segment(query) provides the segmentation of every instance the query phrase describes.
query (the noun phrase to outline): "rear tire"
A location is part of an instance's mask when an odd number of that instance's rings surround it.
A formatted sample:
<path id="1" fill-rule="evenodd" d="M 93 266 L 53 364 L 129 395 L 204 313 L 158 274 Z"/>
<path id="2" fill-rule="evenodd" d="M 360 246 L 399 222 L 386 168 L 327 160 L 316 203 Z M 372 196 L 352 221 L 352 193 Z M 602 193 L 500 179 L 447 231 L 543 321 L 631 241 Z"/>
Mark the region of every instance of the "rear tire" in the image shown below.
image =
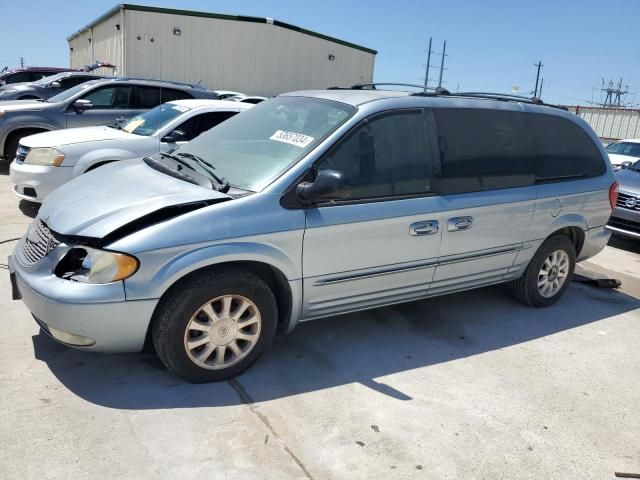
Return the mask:
<path id="1" fill-rule="evenodd" d="M 239 375 L 258 359 L 275 337 L 278 316 L 276 300 L 271 290 L 261 278 L 251 272 L 236 268 L 225 268 L 197 273 L 174 286 L 162 299 L 156 311 L 152 328 L 152 340 L 159 358 L 169 371 L 190 382 L 199 383 L 225 380 Z"/>
<path id="2" fill-rule="evenodd" d="M 572 241 L 564 235 L 548 238 L 540 247 L 519 279 L 513 281 L 510 285 L 512 292 L 516 298 L 525 304 L 534 307 L 545 307 L 554 304 L 563 296 L 571 281 L 575 267 L 576 256 L 575 247 Z"/>

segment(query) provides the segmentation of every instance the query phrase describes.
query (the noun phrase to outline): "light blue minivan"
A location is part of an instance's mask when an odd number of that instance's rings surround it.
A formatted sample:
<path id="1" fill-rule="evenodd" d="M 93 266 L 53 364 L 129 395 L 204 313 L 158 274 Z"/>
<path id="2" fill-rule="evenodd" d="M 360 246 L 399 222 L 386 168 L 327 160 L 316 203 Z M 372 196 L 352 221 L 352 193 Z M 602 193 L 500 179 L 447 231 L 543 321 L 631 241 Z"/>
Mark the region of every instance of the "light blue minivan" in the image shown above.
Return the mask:
<path id="1" fill-rule="evenodd" d="M 111 164 L 73 180 L 49 196 L 9 262 L 15 298 L 22 298 L 44 331 L 67 346 L 105 352 L 139 351 L 149 342 L 169 370 L 192 382 L 223 380 L 244 371 L 268 346 L 278 329 L 289 333 L 299 322 L 500 283 L 509 283 L 518 299 L 537 308 L 555 303 L 568 287 L 577 261 L 596 255 L 609 241 L 606 226 L 617 196 L 617 185 L 602 145 L 584 121 L 562 109 L 533 100 L 488 94 L 412 93 L 363 87 L 290 93 L 268 100 L 216 127 L 171 153 Z"/>

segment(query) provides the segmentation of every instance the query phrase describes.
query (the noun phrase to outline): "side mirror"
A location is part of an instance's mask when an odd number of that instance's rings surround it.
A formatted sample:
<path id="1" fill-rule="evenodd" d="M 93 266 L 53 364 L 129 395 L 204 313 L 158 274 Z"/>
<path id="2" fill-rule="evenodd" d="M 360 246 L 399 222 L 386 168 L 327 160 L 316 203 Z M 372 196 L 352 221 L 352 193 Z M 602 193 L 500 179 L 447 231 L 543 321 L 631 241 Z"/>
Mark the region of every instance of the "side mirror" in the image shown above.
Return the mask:
<path id="1" fill-rule="evenodd" d="M 89 100 L 83 99 L 77 99 L 73 104 L 73 108 L 79 113 L 89 109 L 93 108 L 93 104 Z"/>
<path id="2" fill-rule="evenodd" d="M 633 163 L 632 161 L 624 161 L 620 164 L 620 168 L 622 169 L 626 169 L 630 167 Z"/>
<path id="3" fill-rule="evenodd" d="M 161 141 L 167 143 L 175 143 L 180 141 L 184 141 L 186 138 L 186 133 L 183 131 L 179 129 L 175 129 L 167 135 L 162 138 Z"/>
<path id="4" fill-rule="evenodd" d="M 58 81 L 54 81 L 49 84 L 49 87 L 54 88 L 61 88 L 62 86 L 60 82 Z"/>
<path id="5" fill-rule="evenodd" d="M 346 199 L 350 197 L 351 193 L 344 185 L 343 175 L 341 172 L 333 170 L 327 170 L 319 172 L 314 182 L 304 182 L 299 184 L 296 189 L 296 193 L 299 199 L 306 203 L 313 203 L 336 200 Z"/>

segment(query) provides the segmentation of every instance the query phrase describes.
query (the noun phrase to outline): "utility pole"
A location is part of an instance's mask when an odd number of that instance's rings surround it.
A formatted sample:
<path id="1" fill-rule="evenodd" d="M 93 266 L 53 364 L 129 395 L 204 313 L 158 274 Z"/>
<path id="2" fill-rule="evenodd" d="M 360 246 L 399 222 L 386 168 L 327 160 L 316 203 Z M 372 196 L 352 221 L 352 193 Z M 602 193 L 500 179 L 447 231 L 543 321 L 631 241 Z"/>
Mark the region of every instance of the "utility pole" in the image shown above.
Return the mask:
<path id="1" fill-rule="evenodd" d="M 540 83 L 540 87 L 539 94 L 537 98 L 541 98 L 542 96 L 542 92 L 544 80 L 544 77 L 542 77 Z"/>
<path id="2" fill-rule="evenodd" d="M 445 39 L 443 46 L 441 62 L 440 70 L 439 75 L 438 87 L 441 87 L 444 67 L 444 63 L 446 54 L 446 41 Z"/>
<path id="3" fill-rule="evenodd" d="M 536 66 L 537 66 L 537 71 L 536 82 L 534 92 L 534 98 L 538 98 L 538 86 L 540 75 L 540 71 L 543 66 L 541 60 L 536 64 L 533 65 Z"/>
<path id="4" fill-rule="evenodd" d="M 429 78 L 430 62 L 430 58 L 432 50 L 432 37 L 430 37 L 429 40 L 429 44 L 428 48 L 427 59 L 425 77 L 424 83 L 425 87 L 424 90 L 426 94 Z"/>
<path id="5" fill-rule="evenodd" d="M 24 57 L 20 57 L 20 60 L 21 68 L 24 68 Z"/>

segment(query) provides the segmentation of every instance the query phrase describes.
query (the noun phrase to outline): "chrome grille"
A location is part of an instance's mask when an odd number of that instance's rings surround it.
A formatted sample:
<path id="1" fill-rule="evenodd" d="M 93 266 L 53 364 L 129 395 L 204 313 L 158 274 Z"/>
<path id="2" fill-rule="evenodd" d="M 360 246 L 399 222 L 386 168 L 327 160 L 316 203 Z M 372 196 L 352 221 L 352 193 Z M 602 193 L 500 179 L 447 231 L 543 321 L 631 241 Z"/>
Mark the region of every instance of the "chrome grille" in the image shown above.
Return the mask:
<path id="1" fill-rule="evenodd" d="M 39 219 L 32 223 L 26 235 L 21 240 L 19 248 L 17 250 L 17 255 L 18 259 L 22 264 L 27 266 L 32 265 L 44 257 L 60 243 L 54 238 L 46 224 Z"/>
<path id="2" fill-rule="evenodd" d="M 617 201 L 616 206 L 622 208 L 633 210 L 640 210 L 640 197 L 624 192 L 619 192 Z"/>
<path id="3" fill-rule="evenodd" d="M 20 144 L 19 143 L 17 150 L 15 159 L 17 163 L 22 164 L 30 150 L 31 149 Z"/>

